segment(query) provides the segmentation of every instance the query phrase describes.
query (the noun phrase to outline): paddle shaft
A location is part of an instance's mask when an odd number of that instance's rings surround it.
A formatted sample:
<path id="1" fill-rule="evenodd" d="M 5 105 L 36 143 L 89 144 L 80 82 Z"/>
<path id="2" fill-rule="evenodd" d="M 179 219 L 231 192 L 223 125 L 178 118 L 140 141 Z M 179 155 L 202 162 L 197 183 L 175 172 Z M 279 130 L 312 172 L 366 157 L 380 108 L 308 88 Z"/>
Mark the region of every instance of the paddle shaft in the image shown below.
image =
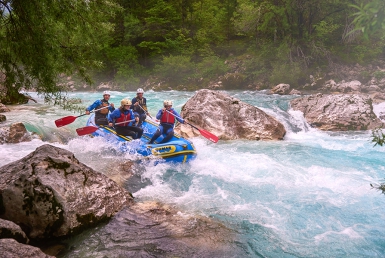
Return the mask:
<path id="1" fill-rule="evenodd" d="M 211 133 L 205 130 L 197 128 L 197 127 L 187 122 L 182 118 L 172 113 L 167 110 L 164 110 L 167 112 L 172 115 L 176 117 L 184 120 L 184 124 L 185 123 L 198 130 L 202 136 L 203 136 L 209 140 L 215 143 L 219 141 L 218 137 Z"/>
<path id="2" fill-rule="evenodd" d="M 80 136 L 81 136 L 94 133 L 96 131 L 100 128 L 99 127 L 93 126 L 87 126 L 85 127 L 84 127 L 76 129 L 77 134 Z M 130 120 L 122 122 L 117 123 L 114 125 L 119 124 L 128 123 L 136 120 L 134 119 L 132 120 Z"/>
<path id="3" fill-rule="evenodd" d="M 113 124 L 116 125 L 126 123 L 127 123 L 135 121 L 135 119 L 131 119 L 133 120 L 129 120 L 117 123 Z"/>
<path id="4" fill-rule="evenodd" d="M 181 119 L 185 121 L 185 123 L 189 125 L 198 130 L 200 130 L 200 129 L 193 125 L 189 123 L 182 118 L 172 113 L 167 110 L 164 110 L 167 112 L 172 115 Z"/>
<path id="5" fill-rule="evenodd" d="M 149 113 L 149 112 L 144 110 L 143 108 L 139 103 L 138 101 L 138 105 L 147 115 L 148 113 L 148 115 L 152 120 L 153 118 Z"/>

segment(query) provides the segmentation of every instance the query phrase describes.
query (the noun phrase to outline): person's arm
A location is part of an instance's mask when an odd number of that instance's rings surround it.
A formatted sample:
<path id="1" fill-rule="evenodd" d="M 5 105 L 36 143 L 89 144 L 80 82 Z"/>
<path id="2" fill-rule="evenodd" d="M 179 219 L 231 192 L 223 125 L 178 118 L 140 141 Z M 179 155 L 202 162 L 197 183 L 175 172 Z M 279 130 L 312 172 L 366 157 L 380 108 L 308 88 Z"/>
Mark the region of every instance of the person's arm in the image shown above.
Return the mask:
<path id="1" fill-rule="evenodd" d="M 130 109 L 133 110 L 135 109 L 135 105 L 134 105 L 136 102 L 136 98 L 133 98 L 131 101 L 132 105 L 131 103 Z"/>
<path id="2" fill-rule="evenodd" d="M 86 114 L 88 115 L 91 113 L 89 112 L 95 109 L 95 108 L 101 105 L 101 101 L 100 100 L 96 100 L 94 103 L 87 108 L 86 109 Z"/>
<path id="3" fill-rule="evenodd" d="M 119 113 L 121 113 L 117 110 L 113 112 L 108 114 L 107 118 L 108 120 L 109 125 L 108 123 L 108 125 L 111 127 L 113 126 L 114 121 L 117 114 L 118 113 Z M 121 114 L 119 114 L 118 118 L 120 115 Z"/>
<path id="4" fill-rule="evenodd" d="M 158 118 L 158 121 L 161 117 L 163 113 L 163 109 L 160 109 L 157 114 L 156 117 L 157 120 Z"/>
<path id="5" fill-rule="evenodd" d="M 178 119 L 176 120 L 183 124 L 185 123 L 185 120 L 182 118 L 181 117 L 178 112 L 173 109 L 172 112 L 175 116 L 176 114 L 176 117 L 174 118 Z"/>
<path id="6" fill-rule="evenodd" d="M 112 103 L 111 102 L 108 108 L 111 113 L 115 110 L 114 104 Z"/>
<path id="7" fill-rule="evenodd" d="M 135 123 L 139 122 L 139 114 L 135 112 L 134 112 L 131 110 L 130 109 L 131 115 L 130 113 L 130 117 L 134 117 L 135 119 Z M 134 122 L 131 123 L 134 124 Z"/>

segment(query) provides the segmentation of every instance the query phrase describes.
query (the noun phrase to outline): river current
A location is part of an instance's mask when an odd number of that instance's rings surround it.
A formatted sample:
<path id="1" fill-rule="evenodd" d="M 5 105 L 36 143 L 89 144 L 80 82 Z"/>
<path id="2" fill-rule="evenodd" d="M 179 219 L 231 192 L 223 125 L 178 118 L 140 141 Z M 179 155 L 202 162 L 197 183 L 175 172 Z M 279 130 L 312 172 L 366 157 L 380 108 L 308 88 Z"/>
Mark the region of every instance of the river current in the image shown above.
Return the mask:
<path id="1" fill-rule="evenodd" d="M 131 192 L 137 202 L 153 201 L 172 207 L 179 216 L 206 218 L 210 223 L 201 229 L 195 225 L 198 232 L 181 234 L 179 239 L 158 231 L 148 231 L 152 226 L 151 222 L 131 223 L 136 216 L 126 209 L 109 222 L 69 240 L 61 257 L 266 257 L 383 257 L 385 253 L 385 195 L 369 185 L 385 182 L 385 147 L 373 147 L 370 131 L 358 132 L 323 132 L 310 127 L 305 121 L 301 112 L 291 110 L 289 103 L 295 96 L 268 95 L 263 92 L 249 91 L 227 91 L 226 93 L 261 109 L 283 123 L 287 132 L 283 141 L 250 141 L 246 140 L 220 141 L 215 144 L 201 137 L 191 139 L 197 149 L 198 157 L 190 163 L 181 165 L 161 164 L 154 166 L 147 164 L 137 166 L 134 178 L 126 182 L 121 178 L 121 184 Z M 101 138 L 77 137 L 74 129 L 85 126 L 87 117 L 79 117 L 74 123 L 58 129 L 53 122 L 59 118 L 70 115 L 80 115 L 45 103 L 36 94 L 31 93 L 39 102 L 10 107 L 12 112 L 4 113 L 7 117 L 6 123 L 23 122 L 29 131 L 38 133 L 43 138 L 17 144 L 0 144 L 0 166 L 24 157 L 41 145 L 47 143 L 70 150 L 82 162 L 100 172 L 107 174 L 119 174 L 115 165 L 132 158 L 118 152 Z M 168 92 L 145 92 L 151 115 L 155 115 L 165 99 L 172 99 L 178 112 L 184 104 L 195 92 L 166 91 Z M 87 106 L 100 97 L 102 93 L 76 92 L 67 95 L 82 99 L 82 105 Z M 202 230 L 219 249 L 200 241 L 186 243 L 182 241 L 190 234 L 191 239 L 197 239 Z M 136 93 L 113 91 L 110 101 L 118 105 L 123 97 L 133 98 Z M 375 105 L 375 112 L 385 111 L 385 105 Z M 214 224 L 218 234 L 214 238 L 210 230 Z M 133 227 L 130 231 L 126 228 L 129 224 Z"/>

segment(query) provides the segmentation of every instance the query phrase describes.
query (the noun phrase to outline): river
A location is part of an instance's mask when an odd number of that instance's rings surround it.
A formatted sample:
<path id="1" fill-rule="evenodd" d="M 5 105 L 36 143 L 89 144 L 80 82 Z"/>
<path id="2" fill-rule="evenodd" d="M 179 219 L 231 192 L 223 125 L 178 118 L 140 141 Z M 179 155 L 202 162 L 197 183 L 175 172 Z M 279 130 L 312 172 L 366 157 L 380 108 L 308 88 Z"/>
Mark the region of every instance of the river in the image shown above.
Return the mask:
<path id="1" fill-rule="evenodd" d="M 203 238 L 211 238 L 209 245 L 202 240 L 199 227 L 195 225 L 196 230 L 174 235 L 166 232 L 147 221 L 135 224 L 135 215 L 129 210 L 122 211 L 112 220 L 67 241 L 66 248 L 60 257 L 267 257 L 382 257 L 385 253 L 385 196 L 369 185 L 384 182 L 385 174 L 385 147 L 373 147 L 370 131 L 358 132 L 323 132 L 308 126 L 301 113 L 290 110 L 289 102 L 294 96 L 267 95 L 262 91 L 227 91 L 228 94 L 263 110 L 283 123 L 287 131 L 284 141 L 254 141 L 240 140 L 211 142 L 202 137 L 192 139 L 198 154 L 197 158 L 188 164 L 181 165 L 161 164 L 154 166 L 148 164 L 136 166 L 135 176 L 123 184 L 133 195 L 137 202 L 155 201 L 176 209 L 179 215 L 206 221 L 207 225 L 202 228 Z M 86 117 L 77 118 L 73 124 L 60 128 L 55 127 L 54 120 L 74 113 L 44 103 L 39 97 L 38 102 L 17 106 L 10 106 L 12 112 L 4 113 L 7 117 L 6 123 L 23 122 L 29 131 L 33 131 L 44 137 L 28 142 L 0 145 L 0 166 L 24 157 L 41 145 L 47 143 L 72 151 L 79 160 L 98 171 L 106 174 L 117 173 L 115 165 L 131 158 L 117 152 L 102 139 L 76 136 L 75 129 L 85 125 Z M 150 112 L 153 116 L 161 106 L 164 99 L 172 99 L 177 111 L 195 92 L 168 91 L 164 92 L 145 92 Z M 101 93 L 77 92 L 68 96 L 82 99 L 85 107 L 101 97 Z M 117 105 L 124 96 L 134 97 L 135 93 L 113 91 L 109 100 Z M 215 227 L 218 231 L 217 237 L 213 237 L 210 227 Z M 377 105 L 375 112 L 385 111 L 385 106 Z"/>

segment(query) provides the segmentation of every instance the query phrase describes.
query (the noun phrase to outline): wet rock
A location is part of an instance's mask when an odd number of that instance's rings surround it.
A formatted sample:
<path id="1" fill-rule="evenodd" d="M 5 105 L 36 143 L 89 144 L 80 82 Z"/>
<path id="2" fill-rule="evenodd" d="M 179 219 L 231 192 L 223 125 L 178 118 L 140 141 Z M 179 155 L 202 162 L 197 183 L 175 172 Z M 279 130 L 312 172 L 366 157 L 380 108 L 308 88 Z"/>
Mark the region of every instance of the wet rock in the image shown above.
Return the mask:
<path id="1" fill-rule="evenodd" d="M 0 103 L 0 113 L 9 112 L 10 112 L 10 109 L 5 106 L 4 104 Z"/>
<path id="2" fill-rule="evenodd" d="M 182 108 L 180 115 L 199 128 L 206 130 L 224 140 L 242 139 L 257 140 L 278 140 L 283 139 L 286 131 L 283 125 L 274 118 L 261 110 L 251 105 L 229 96 L 221 92 L 204 89 L 198 91 Z M 199 131 L 186 124 L 182 125 L 178 125 L 176 131 L 186 138 L 200 135 Z"/>
<path id="3" fill-rule="evenodd" d="M 71 152 L 47 144 L 39 147 L 35 151 L 23 158 L 0 168 L 0 182 L 1 218 L 13 221 L 21 227 L 30 239 L 39 239 L 64 236 L 77 232 L 84 228 L 92 226 L 112 216 L 123 207 L 133 201 L 129 193 L 119 186 L 115 182 L 104 175 L 95 171 L 77 160 Z"/>
<path id="4" fill-rule="evenodd" d="M 18 225 L 11 221 L 7 220 L 0 219 L 0 239 L 6 238 L 10 238 L 14 239 L 20 243 L 28 244 L 29 240 L 26 235 Z"/>
<path id="5" fill-rule="evenodd" d="M 289 94 L 290 95 L 302 95 L 302 92 L 298 90 L 294 89 L 292 89 Z"/>
<path id="6" fill-rule="evenodd" d="M 247 257 L 247 251 L 240 250 L 238 243 L 236 234 L 221 223 L 207 217 L 183 213 L 172 206 L 153 202 L 146 202 L 142 203 L 137 203 L 128 209 L 124 209 L 120 212 L 105 226 L 101 228 L 90 237 L 76 239 L 74 245 L 66 253 L 65 257 L 72 257 L 77 254 L 85 253 L 91 257 Z"/>
<path id="7" fill-rule="evenodd" d="M 6 121 L 6 116 L 1 114 L 0 115 L 0 122 L 2 122 Z"/>
<path id="8" fill-rule="evenodd" d="M 302 111 L 306 120 L 311 126 L 316 127 L 322 130 L 338 131 L 357 130 L 367 130 L 376 128 L 382 125 L 381 121 L 376 116 L 373 112 L 372 99 L 368 96 L 357 94 L 324 95 L 319 93 L 319 94 L 304 97 L 292 100 L 290 104 L 293 109 Z"/>
<path id="9" fill-rule="evenodd" d="M 54 256 L 46 255 L 48 254 L 43 253 L 39 248 L 17 242 L 16 240 L 7 238 L 8 239 L 0 239 L 0 243 L 1 257 L 8 258 L 21 258 L 19 257 L 26 258 L 54 258 Z"/>
<path id="10" fill-rule="evenodd" d="M 290 92 L 290 86 L 289 84 L 285 84 L 281 83 L 283 84 L 279 84 L 274 87 L 273 88 L 271 91 L 273 94 L 286 95 Z"/>
<path id="11" fill-rule="evenodd" d="M 27 130 L 26 129 L 23 123 L 14 123 L 8 128 L 6 127 L 0 128 L 0 144 L 7 143 L 18 143 L 22 142 L 31 141 L 31 136 Z"/>

